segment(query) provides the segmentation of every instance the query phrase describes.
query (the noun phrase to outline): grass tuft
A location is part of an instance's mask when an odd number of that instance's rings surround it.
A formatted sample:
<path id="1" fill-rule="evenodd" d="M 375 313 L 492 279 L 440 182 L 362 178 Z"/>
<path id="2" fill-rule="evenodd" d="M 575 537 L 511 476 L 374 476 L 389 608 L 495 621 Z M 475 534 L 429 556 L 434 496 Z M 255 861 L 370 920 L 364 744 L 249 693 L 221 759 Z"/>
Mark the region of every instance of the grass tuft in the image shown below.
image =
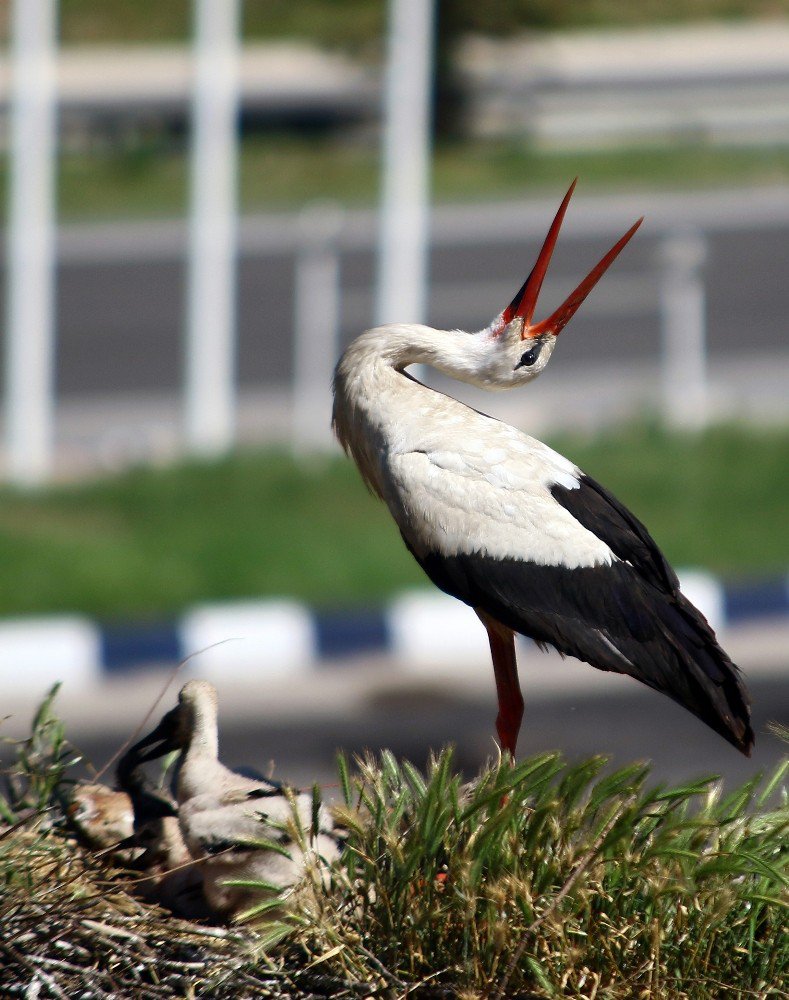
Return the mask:
<path id="1" fill-rule="evenodd" d="M 650 786 L 648 765 L 638 763 L 610 773 L 601 757 L 570 765 L 557 754 L 542 754 L 511 765 L 506 759 L 493 764 L 468 786 L 453 770 L 451 750 L 434 758 L 426 781 L 409 764 L 398 765 L 389 754 L 360 762 L 360 777 L 349 789 L 347 762 L 340 761 L 345 817 L 352 832 L 346 860 L 312 925 L 297 934 L 306 951 L 333 956 L 326 962 L 350 979 L 447 988 L 474 996 L 560 996 L 705 998 L 720 996 L 720 983 L 727 983 L 733 996 L 778 996 L 789 971 L 789 941 L 781 935 L 787 899 L 786 849 L 789 818 L 785 793 L 779 795 L 789 761 L 765 782 L 759 776 L 726 796 L 713 778 L 676 787 Z"/>
<path id="2" fill-rule="evenodd" d="M 0 792 L 0 820 L 12 825 L 23 822 L 26 816 L 39 817 L 48 810 L 55 796 L 66 782 L 66 771 L 81 759 L 66 740 L 64 727 L 53 711 L 53 702 L 61 686 L 57 682 L 43 700 L 32 721 L 30 736 L 26 739 L 9 741 L 15 750 L 15 764 L 4 773 L 5 793 Z"/>

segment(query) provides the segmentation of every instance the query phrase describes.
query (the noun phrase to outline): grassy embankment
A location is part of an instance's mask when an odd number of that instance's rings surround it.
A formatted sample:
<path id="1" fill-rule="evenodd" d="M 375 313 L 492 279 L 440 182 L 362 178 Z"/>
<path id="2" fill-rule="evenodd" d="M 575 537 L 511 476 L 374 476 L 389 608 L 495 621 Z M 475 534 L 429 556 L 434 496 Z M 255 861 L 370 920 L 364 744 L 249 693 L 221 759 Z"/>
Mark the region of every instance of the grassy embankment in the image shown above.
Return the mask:
<path id="1" fill-rule="evenodd" d="M 469 201 L 556 193 L 576 175 L 582 179 L 585 192 L 642 189 L 776 184 L 789 182 L 789 147 L 753 150 L 698 146 L 567 153 L 538 153 L 521 144 L 468 142 L 438 143 L 434 160 L 433 191 L 437 201 Z M 344 143 L 332 138 L 276 136 L 250 139 L 243 143 L 240 167 L 240 198 L 243 212 L 293 209 L 311 201 L 329 199 L 348 206 L 372 205 L 377 197 L 380 171 L 378 153 L 374 146 Z M 63 220 L 143 218 L 180 215 L 186 210 L 187 166 L 184 152 L 146 142 L 135 148 L 97 151 L 89 155 L 63 155 L 59 175 L 59 206 Z"/>
<path id="2" fill-rule="evenodd" d="M 480 4 L 475 0 L 455 0 L 448 10 L 441 10 L 442 30 L 475 31 L 508 37 L 518 30 L 551 30 L 681 23 L 710 19 L 777 18 L 789 13 L 789 0 L 646 0 L 638 5 L 626 0 L 499 0 L 494 4 Z M 246 39 L 299 38 L 348 49 L 365 49 L 376 43 L 386 26 L 386 5 L 378 0 L 302 0 L 297 5 L 290 0 L 250 0 L 242 5 L 242 26 Z M 192 0 L 170 0 L 166 5 L 157 0 L 137 0 L 132 4 L 119 0 L 60 0 L 60 33 L 66 43 L 149 42 L 173 42 L 186 38 L 192 21 Z M 0 39 L 7 15 L 0 14 Z"/>
<path id="3" fill-rule="evenodd" d="M 390 755 L 360 763 L 353 777 L 342 759 L 339 764 L 340 816 L 350 829 L 346 848 L 327 885 L 308 882 L 290 896 L 285 912 L 277 897 L 255 907 L 241 926 L 226 928 L 181 920 L 132 896 L 134 875 L 121 872 L 108 854 L 94 855 L 77 844 L 65 820 L 60 798 L 68 783 L 69 748 L 60 725 L 45 704 L 35 723 L 32 737 L 19 746 L 6 797 L 0 796 L 0 988 L 4 996 L 206 998 L 386 997 L 544 1000 L 569 996 L 591 1000 L 718 1000 L 765 1000 L 784 997 L 789 967 L 786 854 L 789 812 L 784 788 L 789 760 L 770 777 L 724 793 L 710 780 L 679 787 L 652 786 L 645 764 L 605 772 L 601 758 L 570 766 L 554 754 L 542 754 L 517 763 L 492 762 L 469 787 L 453 772 L 451 752 L 439 755 L 426 778 L 408 764 L 398 765 Z"/>
<path id="4" fill-rule="evenodd" d="M 584 190 L 784 183 L 789 179 L 789 148 L 710 147 L 705 144 L 580 152 L 539 152 L 524 142 L 439 141 L 435 151 L 433 186 L 438 201 L 517 197 L 559 188 L 576 175 L 583 179 Z M 324 136 L 293 133 L 251 138 L 244 141 L 240 165 L 241 209 L 250 211 L 296 207 L 315 199 L 333 198 L 347 205 L 374 204 L 379 184 L 379 155 L 375 143 Z M 186 207 L 187 163 L 183 149 L 160 139 L 135 134 L 81 153 L 62 153 L 59 172 L 59 210 L 63 219 L 147 217 L 182 214 Z M 464 32 L 475 31 L 507 38 L 524 31 L 673 24 L 714 18 L 779 17 L 789 14 L 789 0 L 754 3 L 702 0 L 692 3 L 633 4 L 620 0 L 537 3 L 510 2 L 484 5 L 459 0 L 439 24 L 446 51 Z M 375 0 L 305 0 L 296 4 L 283 0 L 244 4 L 245 38 L 314 43 L 351 52 L 357 57 L 379 60 L 386 5 Z M 133 4 L 107 0 L 63 0 L 60 13 L 60 34 L 64 44 L 172 44 L 187 40 L 191 22 L 189 0 L 138 0 Z M 0 41 L 7 29 L 0 6 Z M 4 186 L 4 165 L 0 172 L 0 188 Z"/>
<path id="5" fill-rule="evenodd" d="M 427 582 L 405 549 L 384 507 L 367 494 L 350 462 L 341 457 L 298 463 L 280 452 L 244 453 L 215 464 L 189 464 L 166 469 L 137 469 L 113 477 L 25 494 L 0 490 L 0 615 L 74 610 L 105 618 L 154 618 L 174 614 L 195 601 L 266 595 L 289 595 L 323 607 L 378 602 L 397 590 Z M 785 498 L 789 493 L 789 430 L 716 429 L 699 436 L 684 436 L 642 427 L 591 438 L 569 437 L 553 443 L 617 495 L 645 522 L 674 565 L 706 567 L 729 578 L 785 572 L 789 564 Z"/>

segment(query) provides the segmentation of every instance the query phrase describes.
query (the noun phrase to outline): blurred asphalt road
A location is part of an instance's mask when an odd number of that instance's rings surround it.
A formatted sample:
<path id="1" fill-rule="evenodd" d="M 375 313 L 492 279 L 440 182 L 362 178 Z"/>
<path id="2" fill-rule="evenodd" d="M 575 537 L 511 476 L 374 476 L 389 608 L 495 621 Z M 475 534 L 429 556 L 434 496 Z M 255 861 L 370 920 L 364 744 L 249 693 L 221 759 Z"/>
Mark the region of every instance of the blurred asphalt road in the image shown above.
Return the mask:
<path id="1" fill-rule="evenodd" d="M 789 420 L 789 345 L 786 337 L 789 291 L 785 273 L 785 248 L 789 239 L 789 189 L 770 189 L 653 193 L 576 197 L 540 305 L 547 313 L 635 217 L 644 212 L 646 222 L 621 259 L 580 310 L 549 374 L 524 393 L 488 394 L 453 384 L 452 393 L 487 412 L 541 435 L 547 428 L 594 427 L 660 409 L 660 256 L 663 234 L 698 226 L 708 237 L 705 273 L 711 414 L 714 419 Z M 141 460 L 173 458 L 182 452 L 180 389 L 183 373 L 186 226 L 173 220 L 109 225 L 66 225 L 59 238 L 57 471 L 67 476 Z M 252 216 L 241 220 L 238 301 L 239 440 L 247 444 L 287 440 L 291 432 L 294 266 L 304 220 L 295 215 Z M 509 203 L 441 206 L 434 210 L 429 323 L 480 329 L 512 297 L 532 263 L 554 207 L 545 197 Z M 342 237 L 340 339 L 345 342 L 372 323 L 375 214 L 349 211 Z M 329 373 L 341 345 L 315 343 L 311 353 L 326 394 L 311 393 L 311 423 L 329 442 Z"/>
<path id="2" fill-rule="evenodd" d="M 110 227 L 96 246 L 93 257 L 63 258 L 59 271 L 59 393 L 69 396 L 122 390 L 140 392 L 178 389 L 182 375 L 184 264 L 178 251 L 163 259 L 152 244 L 148 260 L 143 248 L 132 257 L 113 256 L 113 231 Z M 785 349 L 789 290 L 785 277 L 785 248 L 789 239 L 789 220 L 766 232 L 761 226 L 711 233 L 705 274 L 708 305 L 709 348 L 711 357 L 743 357 Z M 649 218 L 610 276 L 590 298 L 573 323 L 574 334 L 562 347 L 562 367 L 580 374 L 589 363 L 609 359 L 624 363 L 655 359 L 659 353 L 657 239 Z M 241 385 L 269 387 L 289 382 L 292 373 L 293 333 L 293 249 L 261 253 L 242 249 L 239 271 L 238 362 Z M 439 246 L 432 253 L 429 324 L 480 330 L 508 302 L 532 264 L 539 242 L 514 238 L 491 245 L 483 238 L 480 246 Z M 543 297 L 546 311 L 582 277 L 632 219 L 612 215 L 609 236 L 580 236 L 560 242 Z M 371 324 L 375 266 L 373 252 L 359 249 L 342 254 L 342 339 L 347 340 Z M 650 212 L 648 195 L 639 211 Z"/>
<path id="3" fill-rule="evenodd" d="M 303 785 L 335 781 L 334 754 L 340 747 L 350 754 L 386 748 L 423 766 L 431 749 L 455 743 L 458 765 L 472 775 L 493 751 L 495 696 L 490 664 L 480 663 L 478 672 L 456 678 L 446 670 L 414 678 L 389 659 L 358 660 L 321 664 L 312 673 L 286 680 L 255 680 L 219 685 L 221 756 L 231 766 L 248 765 L 266 773 L 274 761 L 276 776 Z M 738 628 L 724 635 L 724 645 L 742 666 L 751 690 L 757 745 L 749 761 L 683 709 L 629 679 L 602 673 L 577 662 L 535 652 L 521 657 L 521 675 L 526 707 L 519 748 L 522 755 L 558 748 L 573 760 L 602 752 L 621 765 L 640 758 L 653 761 L 655 779 L 677 781 L 709 774 L 721 774 L 730 784 L 772 767 L 788 753 L 787 745 L 767 729 L 769 723 L 789 724 L 789 685 L 786 680 L 786 644 L 789 622 L 767 621 Z M 166 669 L 116 677 L 88 693 L 63 688 L 56 706 L 70 739 L 96 767 L 101 767 L 139 725 L 146 732 L 174 702 L 181 680 L 175 681 L 148 723 L 143 721 L 167 678 Z M 22 694 L 2 708 L 12 718 L 3 725 L 4 735 L 26 736 L 36 700 Z"/>

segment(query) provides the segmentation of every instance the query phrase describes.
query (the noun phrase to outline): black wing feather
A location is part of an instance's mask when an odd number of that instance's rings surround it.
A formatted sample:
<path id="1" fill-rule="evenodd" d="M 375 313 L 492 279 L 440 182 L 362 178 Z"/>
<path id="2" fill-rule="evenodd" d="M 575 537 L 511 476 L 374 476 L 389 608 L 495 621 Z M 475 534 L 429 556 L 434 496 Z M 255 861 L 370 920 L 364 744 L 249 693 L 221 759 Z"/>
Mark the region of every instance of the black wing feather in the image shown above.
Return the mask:
<path id="1" fill-rule="evenodd" d="M 747 755 L 753 744 L 748 696 L 737 668 L 722 649 L 704 616 L 680 593 L 677 577 L 644 526 L 596 482 L 584 476 L 577 491 L 555 486 L 552 494 L 578 521 L 607 543 L 620 560 L 611 564 L 570 569 L 471 553 L 414 555 L 436 586 L 542 645 L 550 645 L 603 670 L 627 674 L 676 700 Z"/>
<path id="2" fill-rule="evenodd" d="M 619 558 L 632 564 L 639 572 L 641 576 L 659 588 L 675 594 L 679 589 L 679 582 L 675 573 L 643 524 L 615 497 L 590 476 L 581 475 L 578 488 L 569 489 L 557 483 L 552 486 L 551 493 L 555 500 L 573 515 L 578 522 L 607 544 Z"/>

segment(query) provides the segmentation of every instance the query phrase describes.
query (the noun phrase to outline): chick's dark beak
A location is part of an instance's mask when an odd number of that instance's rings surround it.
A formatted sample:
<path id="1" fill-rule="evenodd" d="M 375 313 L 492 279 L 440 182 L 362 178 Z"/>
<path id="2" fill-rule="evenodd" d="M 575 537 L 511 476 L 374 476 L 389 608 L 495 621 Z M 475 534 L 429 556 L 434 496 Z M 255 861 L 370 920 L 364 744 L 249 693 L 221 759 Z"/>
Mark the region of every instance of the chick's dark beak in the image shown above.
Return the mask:
<path id="1" fill-rule="evenodd" d="M 126 752 L 123 759 L 126 766 L 135 766 L 160 757 L 174 750 L 181 749 L 180 728 L 180 712 L 179 707 L 167 712 L 153 731 L 139 741 Z"/>

